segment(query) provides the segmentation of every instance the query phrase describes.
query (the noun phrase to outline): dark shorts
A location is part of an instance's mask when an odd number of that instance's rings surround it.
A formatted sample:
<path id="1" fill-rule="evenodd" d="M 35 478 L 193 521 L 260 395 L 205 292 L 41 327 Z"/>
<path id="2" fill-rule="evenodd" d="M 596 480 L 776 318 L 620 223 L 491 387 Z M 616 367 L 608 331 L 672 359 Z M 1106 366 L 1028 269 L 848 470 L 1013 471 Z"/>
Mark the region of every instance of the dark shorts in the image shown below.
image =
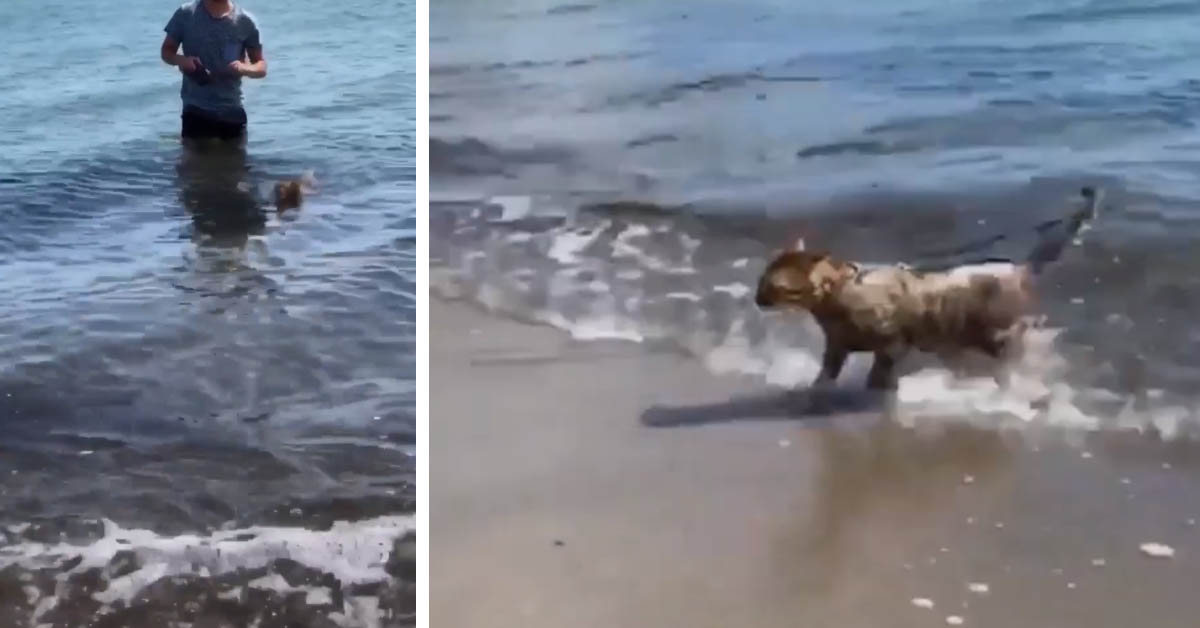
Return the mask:
<path id="1" fill-rule="evenodd" d="M 247 118 L 244 109 L 238 109 L 232 117 L 218 117 L 206 111 L 190 106 L 185 106 L 181 115 L 182 123 L 181 136 L 187 139 L 208 139 L 237 140 L 244 139 L 246 134 Z"/>

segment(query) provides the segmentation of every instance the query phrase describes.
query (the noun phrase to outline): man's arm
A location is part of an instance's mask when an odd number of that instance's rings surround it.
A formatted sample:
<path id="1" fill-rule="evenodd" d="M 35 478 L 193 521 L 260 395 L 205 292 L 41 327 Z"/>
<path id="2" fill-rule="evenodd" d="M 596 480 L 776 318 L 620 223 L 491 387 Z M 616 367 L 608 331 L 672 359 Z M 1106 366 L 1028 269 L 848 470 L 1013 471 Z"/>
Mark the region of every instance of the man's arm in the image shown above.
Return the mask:
<path id="1" fill-rule="evenodd" d="M 264 56 L 262 47 L 255 48 L 247 48 L 248 63 L 240 61 L 235 61 L 230 64 L 231 68 L 243 77 L 252 78 L 264 78 L 267 74 L 267 62 Z"/>
<path id="2" fill-rule="evenodd" d="M 195 58 L 178 54 L 179 46 L 179 42 L 170 35 L 166 35 L 160 48 L 160 55 L 163 61 L 169 65 L 178 66 L 182 71 L 191 72 L 195 70 Z"/>

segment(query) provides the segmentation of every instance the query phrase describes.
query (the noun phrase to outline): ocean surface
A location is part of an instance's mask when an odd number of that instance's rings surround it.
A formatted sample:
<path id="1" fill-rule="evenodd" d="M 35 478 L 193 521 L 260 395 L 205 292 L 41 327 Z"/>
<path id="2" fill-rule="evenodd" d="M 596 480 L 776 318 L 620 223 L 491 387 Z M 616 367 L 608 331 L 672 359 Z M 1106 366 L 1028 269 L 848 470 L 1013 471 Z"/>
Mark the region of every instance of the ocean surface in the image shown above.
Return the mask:
<path id="1" fill-rule="evenodd" d="M 185 152 L 179 143 L 180 75 L 158 58 L 163 29 L 180 0 L 132 0 L 122 3 L 10 0 L 0 6 L 0 288 L 0 524 L 0 626 L 328 625 L 371 626 L 412 623 L 413 600 L 415 268 L 414 2 L 246 0 L 245 6 L 258 18 L 270 72 L 265 81 L 244 80 L 250 134 L 245 152 Z M 319 183 L 302 208 L 280 215 L 266 200 L 272 182 L 306 173 Z"/>
<path id="2" fill-rule="evenodd" d="M 1047 318 L 1009 391 L 917 361 L 900 384 L 898 414 L 907 421 L 954 420 L 1033 431 L 1139 430 L 1167 438 L 1192 438 L 1200 429 L 1200 331 L 1194 315 L 1200 300 L 1200 71 L 1200 3 L 1119 0 L 899 1 L 838 4 L 778 1 L 661 3 L 449 0 L 431 5 L 430 46 L 431 290 L 435 296 L 469 301 L 497 312 L 560 327 L 582 341 L 620 339 L 690 354 L 716 372 L 754 378 L 766 387 L 806 385 L 817 371 L 822 338 L 802 317 L 764 316 L 753 305 L 753 288 L 770 255 L 804 236 L 807 245 L 866 262 L 934 262 L 959 245 L 1009 233 L 1007 241 L 970 254 L 1020 257 L 1032 249 L 1034 225 L 1079 208 L 1081 186 L 1099 185 L 1107 196 L 1097 221 L 1039 281 L 1039 309 Z M 860 386 L 867 360 L 852 360 L 845 387 Z"/>

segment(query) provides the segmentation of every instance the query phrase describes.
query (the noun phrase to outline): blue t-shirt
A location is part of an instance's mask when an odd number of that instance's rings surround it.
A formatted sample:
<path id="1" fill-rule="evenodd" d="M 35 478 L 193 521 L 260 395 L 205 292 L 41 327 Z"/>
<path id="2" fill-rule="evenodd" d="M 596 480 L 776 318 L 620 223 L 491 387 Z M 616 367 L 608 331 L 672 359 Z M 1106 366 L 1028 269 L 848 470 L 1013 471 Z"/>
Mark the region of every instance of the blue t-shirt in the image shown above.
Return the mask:
<path id="1" fill-rule="evenodd" d="M 215 19 L 205 8 L 203 0 L 191 0 L 177 9 L 164 29 L 167 35 L 182 45 L 183 55 L 197 57 L 211 74 L 211 80 L 204 84 L 185 74 L 182 79 L 181 96 L 184 105 L 198 108 L 219 117 L 234 119 L 239 116 L 242 105 L 241 76 L 228 72 L 227 65 L 234 60 L 246 60 L 246 50 L 261 48 L 260 34 L 254 17 L 234 3 L 229 15 Z"/>

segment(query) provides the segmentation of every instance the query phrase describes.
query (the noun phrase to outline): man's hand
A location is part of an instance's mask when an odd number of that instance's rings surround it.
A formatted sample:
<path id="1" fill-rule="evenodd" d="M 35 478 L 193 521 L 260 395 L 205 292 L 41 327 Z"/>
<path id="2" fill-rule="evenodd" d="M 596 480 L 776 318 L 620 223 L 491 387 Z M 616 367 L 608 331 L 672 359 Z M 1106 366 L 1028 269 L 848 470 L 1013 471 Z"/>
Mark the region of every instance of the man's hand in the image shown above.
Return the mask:
<path id="1" fill-rule="evenodd" d="M 226 68 L 229 73 L 238 76 L 254 79 L 264 78 L 267 73 L 267 64 L 265 58 L 263 57 L 261 48 L 247 49 L 247 53 L 248 61 L 238 60 L 229 63 Z"/>
<path id="2" fill-rule="evenodd" d="M 177 65 L 181 72 L 188 73 L 188 74 L 193 73 L 202 66 L 202 63 L 197 56 L 179 56 L 177 59 Z"/>

